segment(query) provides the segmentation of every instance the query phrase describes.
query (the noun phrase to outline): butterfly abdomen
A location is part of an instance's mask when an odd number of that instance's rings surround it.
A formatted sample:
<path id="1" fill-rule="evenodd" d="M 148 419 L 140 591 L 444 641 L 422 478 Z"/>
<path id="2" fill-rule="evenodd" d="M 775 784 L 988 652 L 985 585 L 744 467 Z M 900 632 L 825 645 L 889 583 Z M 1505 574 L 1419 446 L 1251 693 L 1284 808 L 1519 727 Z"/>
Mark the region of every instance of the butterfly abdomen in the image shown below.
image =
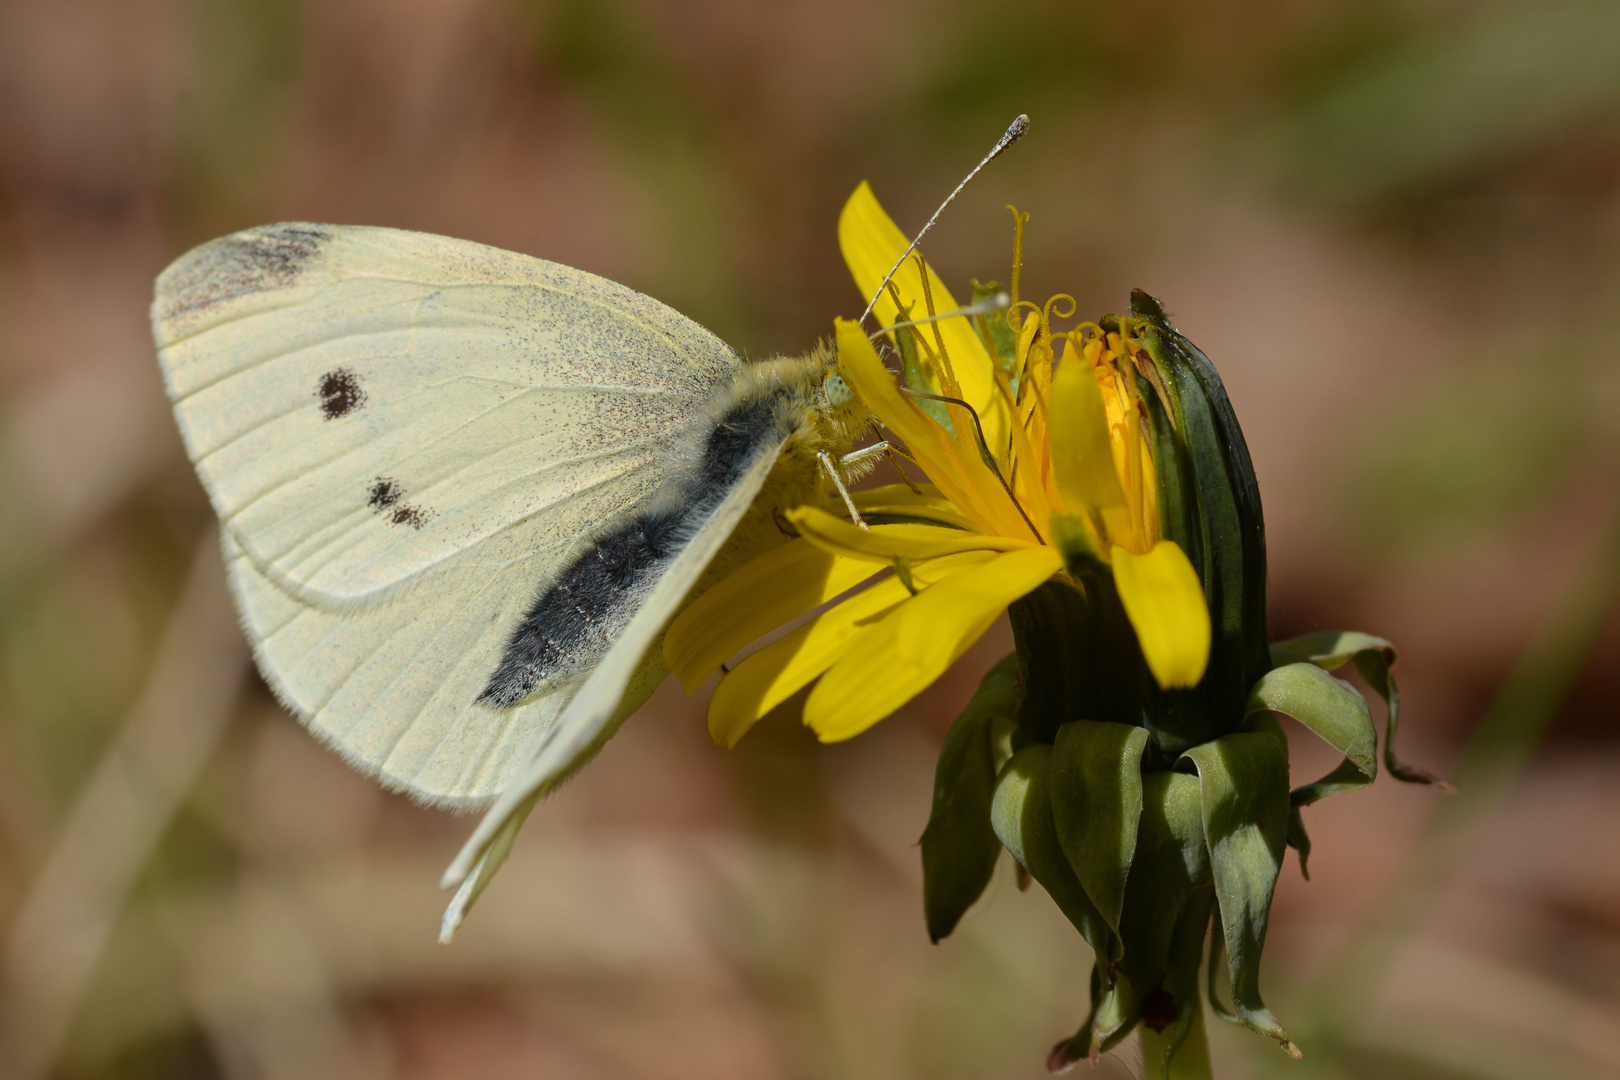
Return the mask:
<path id="1" fill-rule="evenodd" d="M 646 589 L 656 582 L 689 538 L 698 531 L 762 453 L 776 454 L 800 427 L 815 401 L 797 378 L 739 378 L 737 386 L 717 400 L 712 414 L 697 428 L 704 433 L 689 450 L 691 462 L 654 500 L 651 508 L 637 512 L 590 540 L 536 599 L 509 638 L 500 661 L 477 701 L 500 709 L 513 707 L 542 687 L 555 686 L 589 669 L 618 637 Z"/>

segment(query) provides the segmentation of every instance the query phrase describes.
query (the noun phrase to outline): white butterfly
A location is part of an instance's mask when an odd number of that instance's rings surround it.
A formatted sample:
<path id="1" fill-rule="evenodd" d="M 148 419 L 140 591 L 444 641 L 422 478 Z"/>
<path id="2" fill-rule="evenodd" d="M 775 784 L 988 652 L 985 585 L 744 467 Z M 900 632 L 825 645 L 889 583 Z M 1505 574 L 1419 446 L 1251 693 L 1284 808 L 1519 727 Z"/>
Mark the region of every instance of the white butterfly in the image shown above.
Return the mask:
<path id="1" fill-rule="evenodd" d="M 360 770 L 430 803 L 470 809 L 498 800 L 445 879 L 465 883 L 446 918 L 446 935 L 488 879 L 533 803 L 596 750 L 662 680 L 661 631 L 697 586 L 779 538 L 773 513 L 829 494 L 829 456 L 844 456 L 868 421 L 820 347 L 805 358 L 748 363 L 708 331 L 647 296 L 575 269 L 461 240 L 381 228 L 286 224 L 247 230 L 191 250 L 159 277 L 151 316 L 165 380 L 187 448 L 219 517 L 230 578 L 261 672 L 287 707 Z"/>

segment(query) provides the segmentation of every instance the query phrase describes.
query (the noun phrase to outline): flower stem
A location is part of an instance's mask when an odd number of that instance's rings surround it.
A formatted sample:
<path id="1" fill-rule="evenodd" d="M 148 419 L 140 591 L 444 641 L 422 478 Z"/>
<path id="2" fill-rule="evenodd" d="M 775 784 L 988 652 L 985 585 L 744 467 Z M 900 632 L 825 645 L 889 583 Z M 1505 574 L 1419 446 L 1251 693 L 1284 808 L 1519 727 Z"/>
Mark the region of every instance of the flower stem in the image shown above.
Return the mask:
<path id="1" fill-rule="evenodd" d="M 1204 1010 L 1201 1003 L 1194 1012 L 1190 1028 L 1162 1076 L 1162 1080 L 1214 1080 L 1204 1022 Z M 1144 1024 L 1139 1027 L 1143 1062 L 1143 1073 L 1147 1080 L 1161 1080 L 1161 1075 L 1156 1070 L 1167 1048 L 1168 1029 L 1157 1033 Z"/>

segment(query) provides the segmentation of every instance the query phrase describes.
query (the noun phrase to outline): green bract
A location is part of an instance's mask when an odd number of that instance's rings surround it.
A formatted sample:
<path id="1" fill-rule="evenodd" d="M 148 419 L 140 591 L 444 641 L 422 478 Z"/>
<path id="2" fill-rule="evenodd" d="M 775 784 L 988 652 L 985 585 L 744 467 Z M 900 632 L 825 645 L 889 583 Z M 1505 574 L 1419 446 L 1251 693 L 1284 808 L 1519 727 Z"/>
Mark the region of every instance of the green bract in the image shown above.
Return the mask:
<path id="1" fill-rule="evenodd" d="M 1138 291 L 1129 316 L 1103 318 L 1096 326 L 1131 355 L 1153 469 L 1159 531 L 1185 551 L 1202 586 L 1212 628 L 1208 666 L 1197 685 L 1165 690 L 1151 674 L 1108 567 L 1081 529 L 1053 531 L 1069 580 L 1054 579 L 1010 606 L 1017 651 L 994 668 L 948 735 L 937 765 L 932 815 L 922 841 L 928 930 L 935 941 L 948 934 L 990 881 L 1000 843 L 1053 899 L 1095 953 L 1090 1007 L 1077 1033 L 1057 1044 L 1048 1063 L 1054 1069 L 1107 1050 L 1136 1030 L 1141 1032 L 1149 1077 L 1208 1075 L 1199 972 L 1208 946 L 1210 1004 L 1217 1014 L 1276 1040 L 1289 1054 L 1300 1054 L 1260 995 L 1260 967 L 1272 897 L 1287 845 L 1299 848 L 1302 872 L 1310 848 L 1300 810 L 1325 797 L 1366 786 L 1377 774 L 1377 736 L 1367 704 L 1358 691 L 1329 673 L 1351 663 L 1387 705 L 1385 765 L 1400 780 L 1435 783 L 1435 777 L 1397 762 L 1392 746 L 1399 710 L 1390 643 L 1361 633 L 1322 633 L 1267 646 L 1265 537 L 1260 497 L 1240 427 L 1213 364 L 1170 325 L 1159 302 Z M 1276 717 L 1290 716 L 1344 755 L 1329 775 L 1290 790 L 1288 743 Z M 1222 958 L 1231 989 L 1230 1009 L 1214 997 Z"/>

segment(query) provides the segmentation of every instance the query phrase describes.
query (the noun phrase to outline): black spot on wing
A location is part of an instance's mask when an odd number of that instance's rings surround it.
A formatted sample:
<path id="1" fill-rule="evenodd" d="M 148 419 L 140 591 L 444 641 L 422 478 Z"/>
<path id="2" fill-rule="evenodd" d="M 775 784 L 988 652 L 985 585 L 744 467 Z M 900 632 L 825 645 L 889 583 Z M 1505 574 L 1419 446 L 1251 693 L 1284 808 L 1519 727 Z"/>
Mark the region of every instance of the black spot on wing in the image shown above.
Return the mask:
<path id="1" fill-rule="evenodd" d="M 502 658 L 477 701 L 499 708 L 514 707 L 541 685 L 555 684 L 591 666 L 617 639 L 641 595 L 657 580 L 687 541 L 719 506 L 762 450 L 779 445 L 798 424 L 773 394 L 740 401 L 720 419 L 706 441 L 695 470 L 657 501 L 662 509 L 638 514 L 593 541 L 539 596 L 510 636 Z"/>
<path id="2" fill-rule="evenodd" d="M 392 524 L 401 525 L 406 525 L 414 529 L 421 529 L 427 521 L 427 516 L 424 511 L 412 506 L 400 506 L 390 515 L 389 520 Z"/>
<path id="3" fill-rule="evenodd" d="M 419 508 L 401 503 L 405 493 L 398 482 L 390 478 L 378 477 L 368 492 L 367 505 L 380 514 L 384 514 L 390 523 L 418 529 L 422 528 L 428 519 L 428 514 Z"/>
<path id="4" fill-rule="evenodd" d="M 159 281 L 160 298 L 166 301 L 160 313 L 164 320 L 199 311 L 247 294 L 288 287 L 297 281 L 305 267 L 331 238 L 330 231 L 320 226 L 303 224 L 283 224 L 250 229 L 199 246 L 172 266 Z"/>
<path id="5" fill-rule="evenodd" d="M 323 416 L 329 421 L 350 414 L 365 404 L 366 394 L 358 378 L 351 369 L 339 368 L 320 376 L 316 390 Z"/>
<path id="6" fill-rule="evenodd" d="M 375 510 L 382 511 L 394 506 L 403 497 L 403 492 L 396 481 L 390 478 L 378 477 L 369 491 L 368 498 L 368 505 Z"/>

